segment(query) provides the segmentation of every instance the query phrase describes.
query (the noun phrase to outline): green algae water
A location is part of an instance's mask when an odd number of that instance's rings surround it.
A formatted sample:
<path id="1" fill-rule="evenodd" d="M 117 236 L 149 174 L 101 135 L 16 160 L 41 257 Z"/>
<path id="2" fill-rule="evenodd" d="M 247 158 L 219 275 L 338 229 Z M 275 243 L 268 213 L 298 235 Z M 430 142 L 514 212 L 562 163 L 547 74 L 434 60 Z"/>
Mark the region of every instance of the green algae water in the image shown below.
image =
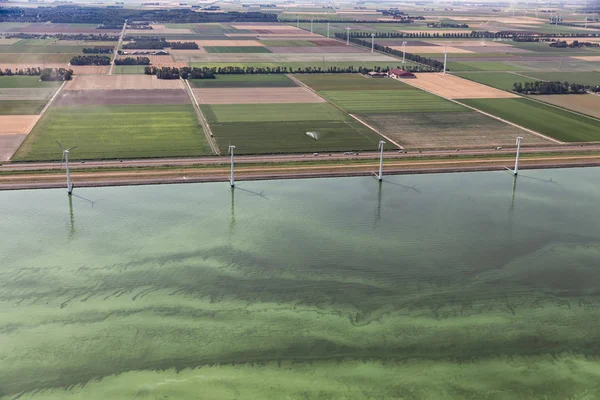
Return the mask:
<path id="1" fill-rule="evenodd" d="M 578 169 L 523 171 L 516 181 L 506 172 L 496 172 L 386 177 L 381 186 L 374 178 L 356 178 L 241 182 L 233 192 L 226 183 L 77 189 L 70 201 L 65 190 L 0 192 L 0 399 L 573 399 L 600 399 L 600 168 Z"/>

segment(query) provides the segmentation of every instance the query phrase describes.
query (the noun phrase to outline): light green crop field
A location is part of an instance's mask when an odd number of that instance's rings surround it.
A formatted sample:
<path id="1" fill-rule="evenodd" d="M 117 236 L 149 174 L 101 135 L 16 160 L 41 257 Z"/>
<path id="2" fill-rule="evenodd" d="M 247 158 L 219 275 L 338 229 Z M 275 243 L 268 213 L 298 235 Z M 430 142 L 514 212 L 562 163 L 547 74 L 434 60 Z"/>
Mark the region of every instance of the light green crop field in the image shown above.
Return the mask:
<path id="1" fill-rule="evenodd" d="M 600 120 L 580 115 L 555 107 L 523 98 L 516 99 L 479 99 L 459 100 L 463 103 L 522 126 L 563 141 L 568 142 L 600 141 Z"/>
<path id="2" fill-rule="evenodd" d="M 294 77 L 313 89 L 317 91 L 338 90 L 415 90 L 412 86 L 406 84 L 398 80 L 386 78 L 367 78 L 357 72 L 352 74 L 295 74 Z"/>
<path id="3" fill-rule="evenodd" d="M 143 74 L 144 72 L 145 66 L 137 65 L 132 66 L 120 65 L 115 65 L 113 68 L 113 73 L 116 74 Z"/>
<path id="4" fill-rule="evenodd" d="M 493 87 L 503 90 L 512 91 L 514 83 L 519 82 L 523 83 L 528 82 L 534 82 L 539 79 L 530 79 L 514 74 L 507 72 L 491 72 L 487 73 L 479 72 L 463 72 L 461 73 L 455 73 L 454 75 Z M 531 75 L 529 72 L 527 75 Z"/>
<path id="5" fill-rule="evenodd" d="M 27 64 L 33 66 L 41 66 L 44 64 L 63 64 L 67 64 L 75 54 L 54 53 L 50 54 L 38 53 L 0 53 L 0 63 L 5 64 Z"/>
<path id="6" fill-rule="evenodd" d="M 35 76 L 0 76 L 0 88 L 35 88 L 56 87 L 60 86 L 63 82 L 49 81 L 40 81 L 39 77 Z"/>
<path id="7" fill-rule="evenodd" d="M 419 90 L 404 90 L 400 91 L 392 90 L 339 90 L 335 91 L 321 91 L 319 94 L 345 111 L 354 114 L 385 113 L 410 112 L 464 112 L 469 110 L 459 105 L 429 93 Z"/>
<path id="8" fill-rule="evenodd" d="M 55 140 L 59 140 L 65 146 L 79 146 L 71 155 L 71 159 L 104 159 L 169 156 L 189 156 L 211 154 L 204 134 L 191 105 L 116 105 L 114 106 L 91 106 L 50 108 L 28 137 L 15 156 L 14 161 L 51 160 L 60 159 L 60 153 L 56 151 L 57 146 Z"/>
<path id="9" fill-rule="evenodd" d="M 199 88 L 226 88 L 237 87 L 241 88 L 246 87 L 294 87 L 298 85 L 284 74 L 229 74 L 217 75 L 215 79 L 191 79 L 188 81 L 192 87 Z"/>
<path id="10" fill-rule="evenodd" d="M 513 71 L 526 70 L 530 68 L 528 68 L 515 66 L 505 62 L 495 61 L 468 61 L 462 62 L 448 61 L 447 65 L 449 71 Z"/>
<path id="11" fill-rule="evenodd" d="M 306 120 L 317 121 L 344 121 L 350 118 L 329 103 L 287 103 L 285 104 L 235 104 L 201 105 L 202 109 L 209 123 L 213 122 L 217 123 L 242 122 L 270 122 L 293 121 L 302 121 Z"/>
<path id="12" fill-rule="evenodd" d="M 207 53 L 271 53 L 271 51 L 264 47 L 258 46 L 203 46 Z"/>
<path id="13" fill-rule="evenodd" d="M 39 114 L 46 104 L 48 102 L 45 100 L 0 100 L 0 115 L 30 115 Z"/>

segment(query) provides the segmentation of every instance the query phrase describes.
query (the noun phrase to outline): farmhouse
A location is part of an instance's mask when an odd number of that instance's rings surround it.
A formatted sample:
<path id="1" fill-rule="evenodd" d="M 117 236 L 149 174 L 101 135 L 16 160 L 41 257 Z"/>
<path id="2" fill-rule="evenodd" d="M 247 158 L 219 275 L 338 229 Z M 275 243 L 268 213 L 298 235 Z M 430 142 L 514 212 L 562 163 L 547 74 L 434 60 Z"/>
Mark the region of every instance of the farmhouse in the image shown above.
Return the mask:
<path id="1" fill-rule="evenodd" d="M 402 70 L 403 69 L 393 68 L 395 69 L 391 69 L 388 73 L 388 77 L 389 76 L 393 78 L 414 78 L 416 77 L 413 73 Z"/>

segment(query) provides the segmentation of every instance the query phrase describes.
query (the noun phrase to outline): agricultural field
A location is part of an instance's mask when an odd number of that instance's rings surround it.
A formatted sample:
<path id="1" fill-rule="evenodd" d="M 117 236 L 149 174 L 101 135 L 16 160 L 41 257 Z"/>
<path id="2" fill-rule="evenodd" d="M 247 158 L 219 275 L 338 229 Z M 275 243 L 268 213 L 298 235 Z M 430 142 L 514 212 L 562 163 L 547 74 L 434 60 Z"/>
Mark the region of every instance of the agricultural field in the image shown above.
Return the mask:
<path id="1" fill-rule="evenodd" d="M 600 141 L 600 120 L 576 114 L 566 110 L 523 98 L 516 99 L 477 99 L 461 100 L 461 102 L 524 127 L 565 142 L 575 142 Z"/>
<path id="2" fill-rule="evenodd" d="M 0 77 L 0 89 L 5 88 L 56 88 L 60 86 L 61 82 L 48 81 L 40 81 L 39 77 L 33 76 L 18 76 L 14 75 L 12 76 L 4 76 Z"/>
<path id="3" fill-rule="evenodd" d="M 449 60 L 447 64 L 448 68 L 448 71 L 507 71 L 517 71 L 528 70 L 531 69 L 524 66 L 517 66 L 513 64 L 507 62 L 495 61 L 451 61 Z"/>
<path id="4" fill-rule="evenodd" d="M 79 146 L 71 155 L 71 159 L 100 159 L 191 156 L 211 154 L 209 147 L 192 105 L 121 105 L 51 107 L 39 122 L 20 148 L 13 160 L 18 161 L 43 160 L 60 160 L 61 154 L 57 150 L 56 139 L 66 146 Z"/>
<path id="5" fill-rule="evenodd" d="M 243 154 L 285 153 L 325 151 L 368 150 L 376 149 L 380 137 L 363 125 L 326 103 L 315 103 L 311 104 L 263 104 L 225 105 L 205 105 L 201 106 L 221 149 L 227 148 L 228 143 L 236 144 L 236 153 Z M 316 132 L 317 141 L 307 135 L 306 132 Z"/>
<path id="6" fill-rule="evenodd" d="M 518 96 L 514 94 L 487 86 L 455 76 L 449 75 L 445 75 L 438 73 L 421 73 L 416 75 L 416 78 L 409 81 L 411 85 L 445 98 L 453 99 L 470 98 L 513 98 Z"/>
<path id="7" fill-rule="evenodd" d="M 284 74 L 273 74 L 267 75 L 263 74 L 249 75 L 250 74 L 238 75 L 231 74 L 229 75 L 217 75 L 215 79 L 192 79 L 188 80 L 191 87 L 196 88 L 264 88 L 287 87 L 294 87 L 298 85 Z"/>
<path id="8" fill-rule="evenodd" d="M 476 82 L 502 90 L 511 91 L 514 83 L 519 82 L 523 83 L 528 82 L 534 82 L 538 79 L 530 79 L 523 76 L 507 72 L 492 72 L 488 73 L 474 72 L 472 73 L 466 72 L 454 73 L 454 75 Z M 531 77 L 531 72 L 527 74 Z"/>
<path id="9" fill-rule="evenodd" d="M 589 72 L 570 72 L 566 71 L 562 72 L 536 72 L 532 71 L 523 74 L 525 75 L 538 80 L 549 81 L 558 81 L 562 82 L 567 81 L 571 83 L 574 83 L 593 86 L 600 85 L 600 67 L 599 71 Z"/>
<path id="10" fill-rule="evenodd" d="M 204 50 L 208 53 L 251 53 L 249 54 L 256 53 L 272 53 L 269 49 L 259 46 L 204 46 Z"/>
<path id="11" fill-rule="evenodd" d="M 46 104 L 48 100 L 0 100 L 0 115 L 28 115 L 39 114 Z M 0 98 L 2 98 L 1 93 Z"/>
<path id="12" fill-rule="evenodd" d="M 314 103 L 325 102 L 325 100 L 306 88 L 300 87 L 269 87 L 265 88 L 208 88 L 192 89 L 196 99 L 199 104 L 255 104 L 271 103 L 275 104 L 288 103 Z"/>
<path id="13" fill-rule="evenodd" d="M 595 117 L 600 119 L 600 96 L 591 94 L 585 94 L 583 95 L 539 95 L 533 96 L 534 99 L 570 110 Z"/>

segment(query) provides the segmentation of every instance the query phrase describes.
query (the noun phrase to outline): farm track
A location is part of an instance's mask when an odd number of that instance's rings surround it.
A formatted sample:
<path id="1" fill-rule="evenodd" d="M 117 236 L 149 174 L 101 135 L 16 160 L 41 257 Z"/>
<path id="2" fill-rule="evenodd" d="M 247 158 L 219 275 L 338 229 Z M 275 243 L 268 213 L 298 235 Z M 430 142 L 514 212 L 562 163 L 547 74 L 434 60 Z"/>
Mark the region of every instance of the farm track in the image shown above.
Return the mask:
<path id="1" fill-rule="evenodd" d="M 189 84 L 188 80 L 185 80 L 185 87 L 188 94 L 193 105 L 199 120 L 201 124 L 208 143 L 210 147 L 212 152 L 216 155 L 220 155 L 220 151 L 218 145 L 214 139 L 212 131 L 208 122 L 203 114 L 198 102 L 194 94 L 192 89 Z"/>
<path id="2" fill-rule="evenodd" d="M 224 165 L 212 168 L 184 168 L 165 170 L 134 170 L 91 172 L 82 171 L 72 172 L 71 176 L 77 187 L 115 186 L 129 185 L 181 183 L 228 181 L 230 169 Z M 290 179 L 325 177 L 358 176 L 370 176 L 373 170 L 379 166 L 377 162 L 352 165 L 312 165 L 283 167 L 266 165 L 238 167 L 236 171 L 236 179 L 241 180 Z M 384 163 L 384 171 L 385 175 L 396 174 L 410 174 L 505 170 L 511 161 L 504 158 L 485 158 L 483 159 L 420 161 L 393 161 Z M 61 171 L 54 173 L 31 173 L 12 175 L 0 175 L 0 190 L 30 189 L 37 188 L 55 188 L 64 186 L 64 175 Z M 533 158 L 521 158 L 520 169 L 561 168 L 591 166 L 600 166 L 600 155 L 592 155 L 574 156 L 570 155 Z"/>
<path id="3" fill-rule="evenodd" d="M 118 41 L 116 46 L 113 52 L 113 56 L 111 62 L 110 68 L 108 72 L 108 75 L 112 75 L 113 69 L 115 64 L 115 60 L 117 56 L 119 48 L 121 47 L 121 44 L 126 32 L 127 21 L 125 21 Z"/>

